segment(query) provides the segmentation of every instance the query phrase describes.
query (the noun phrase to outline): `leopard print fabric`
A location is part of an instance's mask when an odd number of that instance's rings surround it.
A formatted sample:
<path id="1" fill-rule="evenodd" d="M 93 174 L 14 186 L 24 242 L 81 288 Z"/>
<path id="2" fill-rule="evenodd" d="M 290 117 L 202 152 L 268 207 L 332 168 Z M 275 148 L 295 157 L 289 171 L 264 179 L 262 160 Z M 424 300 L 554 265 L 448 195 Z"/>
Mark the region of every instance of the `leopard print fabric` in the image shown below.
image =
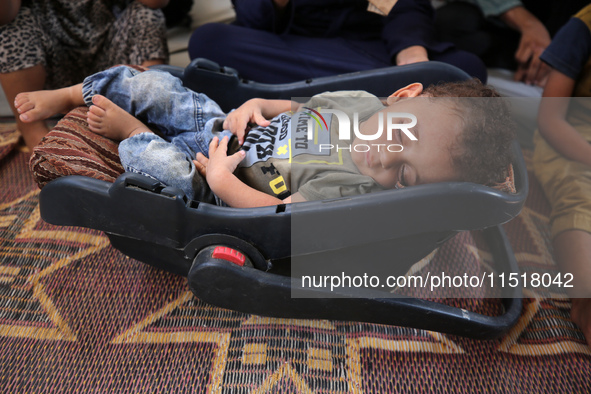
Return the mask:
<path id="1" fill-rule="evenodd" d="M 0 73 L 8 73 L 40 65 L 44 66 L 47 74 L 46 88 L 50 89 L 67 86 L 82 82 L 85 77 L 116 64 L 140 64 L 147 60 L 160 59 L 168 60 L 168 51 L 164 16 L 160 10 L 153 10 L 136 1 L 114 0 L 32 0 L 23 2 L 17 18 L 9 24 L 0 27 Z"/>

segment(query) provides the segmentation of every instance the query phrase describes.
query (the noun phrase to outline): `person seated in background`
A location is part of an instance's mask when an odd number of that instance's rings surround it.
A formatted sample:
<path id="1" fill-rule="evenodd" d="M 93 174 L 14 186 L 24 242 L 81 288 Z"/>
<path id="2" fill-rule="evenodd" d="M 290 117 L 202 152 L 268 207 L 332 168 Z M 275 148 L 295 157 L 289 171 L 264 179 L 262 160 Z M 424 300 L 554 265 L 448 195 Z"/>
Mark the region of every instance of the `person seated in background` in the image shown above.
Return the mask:
<path id="1" fill-rule="evenodd" d="M 558 2 L 523 0 L 460 0 L 458 1 L 445 1 L 445 4 L 437 8 L 435 16 L 435 26 L 440 39 L 452 42 L 459 48 L 476 54 L 482 58 L 487 67 L 515 70 L 514 80 L 544 87 L 550 68 L 538 58 L 551 42 L 551 38 L 570 16 L 587 4 L 587 0 L 570 0 Z"/>
<path id="2" fill-rule="evenodd" d="M 167 4 L 169 0 L 69 0 L 0 0 L 0 83 L 17 121 L 17 125 L 27 146 L 31 150 L 49 130 L 44 121 L 24 123 L 18 119 L 18 114 L 12 104 L 17 94 L 28 91 L 69 86 L 80 82 L 88 75 L 114 65 L 123 63 L 148 66 L 168 62 L 168 52 L 164 17 L 159 9 Z"/>
<path id="3" fill-rule="evenodd" d="M 266 83 L 287 83 L 307 79 L 432 60 L 444 62 L 456 66 L 485 83 L 487 76 L 485 66 L 476 55 L 456 49 L 453 44 L 439 41 L 436 35 L 433 23 L 433 9 L 429 0 L 389 0 L 383 1 L 345 0 L 232 0 L 237 15 L 234 24 L 207 24 L 196 29 L 189 40 L 189 52 L 191 59 L 202 57 L 236 69 L 243 78 Z"/>
<path id="4" fill-rule="evenodd" d="M 591 116 L 591 70 L 589 66 L 591 59 L 591 4 L 573 16 L 556 35 L 548 48 L 541 54 L 541 59 L 552 67 L 543 95 L 538 114 L 538 131 L 534 137 L 535 147 L 533 161 L 535 175 L 540 182 L 551 205 L 551 227 L 552 243 L 556 259 L 564 275 L 569 274 L 573 276 L 573 286 L 569 293 L 572 298 L 571 317 L 584 333 L 587 343 L 591 345 L 591 253 Z"/>
<path id="5" fill-rule="evenodd" d="M 208 202 L 222 201 L 233 207 L 250 207 L 348 196 L 388 189 L 444 181 L 468 181 L 490 184 L 502 177 L 511 159 L 510 145 L 514 135 L 507 106 L 494 90 L 475 80 L 431 86 L 425 90 L 419 82 L 397 90 L 387 100 L 386 105 L 375 96 L 362 91 L 329 92 L 317 95 L 304 105 L 287 100 L 251 99 L 227 115 L 208 97 L 185 88 L 179 79 L 161 70 L 140 71 L 122 65 L 91 76 L 81 84 L 62 89 L 19 94 L 15 101 L 22 121 L 33 122 L 84 104 L 89 105 L 88 121 L 91 131 L 122 142 L 118 145 L 120 158 L 125 170 L 145 174 L 167 185 L 180 188 L 188 198 Z M 338 110 L 359 121 L 359 133 L 371 136 L 371 145 L 357 134 L 342 140 L 339 117 L 327 115 L 328 122 L 315 139 L 307 140 L 307 122 L 314 108 Z M 386 122 L 383 117 L 393 112 L 396 117 L 393 122 L 402 126 L 395 132 L 375 134 Z M 413 124 L 402 130 L 411 119 L 403 118 L 405 113 L 415 116 Z"/>

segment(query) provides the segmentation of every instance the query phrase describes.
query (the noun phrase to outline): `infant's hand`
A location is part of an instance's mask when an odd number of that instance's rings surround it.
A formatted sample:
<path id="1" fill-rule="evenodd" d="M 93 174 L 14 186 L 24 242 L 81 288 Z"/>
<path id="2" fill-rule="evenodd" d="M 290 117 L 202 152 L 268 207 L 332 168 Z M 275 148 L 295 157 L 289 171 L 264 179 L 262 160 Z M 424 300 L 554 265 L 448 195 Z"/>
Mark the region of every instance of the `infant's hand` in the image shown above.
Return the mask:
<path id="1" fill-rule="evenodd" d="M 214 137 L 211 142 L 209 148 L 209 159 L 199 152 L 193 161 L 199 173 L 206 178 L 207 182 L 211 185 L 212 181 L 223 179 L 224 175 L 232 174 L 245 155 L 245 152 L 241 150 L 230 156 L 227 155 L 227 151 L 229 138 L 225 136 L 220 142 L 218 137 Z"/>
<path id="2" fill-rule="evenodd" d="M 248 130 L 248 123 L 254 123 L 260 126 L 265 127 L 269 125 L 270 121 L 266 119 L 262 114 L 261 101 L 258 99 L 251 99 L 246 102 L 227 116 L 223 124 L 224 129 L 229 130 L 238 137 L 239 144 L 242 145 L 244 141 L 244 138 Z"/>
<path id="3" fill-rule="evenodd" d="M 198 152 L 196 156 L 196 160 L 192 160 L 198 172 L 205 178 L 206 178 L 207 174 L 207 168 L 209 160 L 207 157 L 200 152 Z"/>

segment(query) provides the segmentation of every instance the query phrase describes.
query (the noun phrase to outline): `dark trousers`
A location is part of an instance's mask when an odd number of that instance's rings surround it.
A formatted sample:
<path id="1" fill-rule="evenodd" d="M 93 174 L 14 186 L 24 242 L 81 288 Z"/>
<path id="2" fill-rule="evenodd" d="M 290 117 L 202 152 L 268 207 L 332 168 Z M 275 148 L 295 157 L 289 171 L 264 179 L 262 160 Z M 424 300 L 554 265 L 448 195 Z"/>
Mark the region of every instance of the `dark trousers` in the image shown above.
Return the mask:
<path id="1" fill-rule="evenodd" d="M 497 67 L 511 69 L 517 69 L 517 63 L 514 56 L 520 41 L 520 34 L 503 23 L 500 19 L 491 17 L 485 18 L 480 8 L 473 4 L 461 1 L 453 1 L 437 9 L 435 15 L 435 27 L 440 40 L 454 43 L 457 48 L 476 54 L 483 60 L 487 67 Z M 524 0 L 523 5 L 542 22 L 552 37 L 569 18 L 585 6 L 589 0 Z"/>
<path id="2" fill-rule="evenodd" d="M 269 32 L 234 25 L 220 24 L 209 24 L 196 29 L 189 42 L 189 52 L 191 59 L 202 57 L 215 61 L 221 65 L 235 68 L 244 79 L 268 83 L 286 83 L 327 76 L 392 66 L 386 47 L 381 40 L 349 40 L 341 38 L 324 38 L 308 37 L 285 34 L 279 35 Z M 430 59 L 454 65 L 485 82 L 486 78 L 486 70 L 482 61 L 472 53 L 453 48 L 440 53 L 429 53 Z"/>

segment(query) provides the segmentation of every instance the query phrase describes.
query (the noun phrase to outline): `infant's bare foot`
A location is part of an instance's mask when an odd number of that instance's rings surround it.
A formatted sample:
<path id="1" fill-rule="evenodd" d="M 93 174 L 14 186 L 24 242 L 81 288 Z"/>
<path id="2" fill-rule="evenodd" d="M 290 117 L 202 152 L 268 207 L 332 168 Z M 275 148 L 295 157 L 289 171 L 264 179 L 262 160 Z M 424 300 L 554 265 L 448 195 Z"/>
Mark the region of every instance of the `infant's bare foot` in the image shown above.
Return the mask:
<path id="1" fill-rule="evenodd" d="M 16 96 L 14 104 L 19 114 L 19 118 L 22 122 L 29 123 L 46 119 L 53 116 L 61 113 L 65 113 L 74 108 L 77 103 L 72 102 L 72 93 L 71 88 L 65 88 L 54 90 L 45 90 L 21 93 Z"/>
<path id="2" fill-rule="evenodd" d="M 95 95 L 92 100 L 93 104 L 89 109 L 87 117 L 90 130 L 98 134 L 114 140 L 120 141 L 130 137 L 133 135 L 145 132 L 152 132 L 142 122 L 127 112 L 105 97 L 100 95 Z"/>

